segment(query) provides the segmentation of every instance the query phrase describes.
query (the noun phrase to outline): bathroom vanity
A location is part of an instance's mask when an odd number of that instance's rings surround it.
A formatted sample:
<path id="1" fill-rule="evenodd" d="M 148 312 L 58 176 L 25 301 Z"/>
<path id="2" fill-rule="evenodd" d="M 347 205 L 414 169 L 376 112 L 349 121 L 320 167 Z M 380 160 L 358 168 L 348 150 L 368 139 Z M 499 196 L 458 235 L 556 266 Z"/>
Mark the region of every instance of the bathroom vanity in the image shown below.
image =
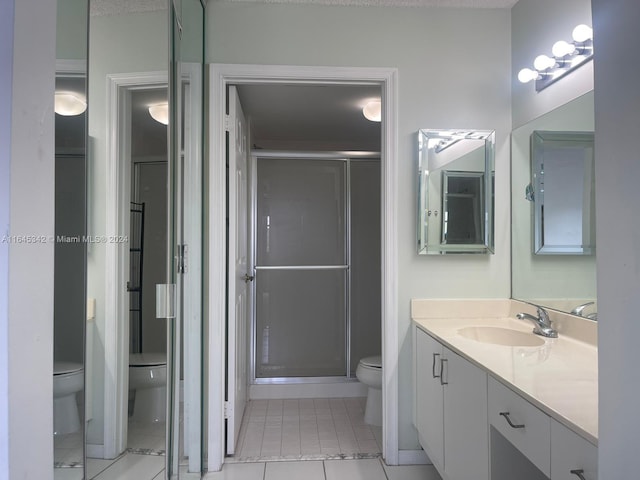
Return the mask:
<path id="1" fill-rule="evenodd" d="M 444 480 L 504 480 L 516 478 L 520 480 L 595 480 L 597 476 L 597 332 L 595 322 L 557 312 L 549 312 L 559 338 L 546 338 L 532 333 L 532 324 L 515 318 L 516 313 L 535 313 L 535 306 L 512 300 L 414 300 L 412 304 L 415 389 L 414 421 L 420 442 Z"/>

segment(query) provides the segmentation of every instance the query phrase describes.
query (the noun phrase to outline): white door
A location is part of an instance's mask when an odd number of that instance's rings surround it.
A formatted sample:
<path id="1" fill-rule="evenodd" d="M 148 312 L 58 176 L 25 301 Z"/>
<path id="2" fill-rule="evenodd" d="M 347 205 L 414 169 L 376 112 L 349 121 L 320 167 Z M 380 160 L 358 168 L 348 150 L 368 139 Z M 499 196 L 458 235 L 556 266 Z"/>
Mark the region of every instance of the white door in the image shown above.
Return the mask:
<path id="1" fill-rule="evenodd" d="M 231 223 L 229 234 L 229 311 L 227 319 L 228 331 L 227 356 L 228 361 L 226 414 L 227 418 L 227 445 L 226 450 L 229 455 L 234 453 L 247 398 L 247 332 L 249 305 L 249 282 L 254 279 L 248 271 L 248 150 L 247 125 L 235 87 L 231 86 L 229 90 L 229 116 L 227 126 L 229 133 L 227 146 L 229 155 L 229 213 L 236 218 Z"/>

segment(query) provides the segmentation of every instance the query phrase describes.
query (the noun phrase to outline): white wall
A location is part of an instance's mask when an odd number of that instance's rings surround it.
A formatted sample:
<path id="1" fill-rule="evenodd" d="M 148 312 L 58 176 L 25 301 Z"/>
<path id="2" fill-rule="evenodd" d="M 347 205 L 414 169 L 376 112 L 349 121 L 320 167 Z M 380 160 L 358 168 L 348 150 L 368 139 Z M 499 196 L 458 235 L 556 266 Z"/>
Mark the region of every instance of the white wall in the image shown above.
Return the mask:
<path id="1" fill-rule="evenodd" d="M 57 59 L 69 59 L 86 60 L 87 56 L 87 46 L 84 40 L 87 36 L 87 26 L 88 22 L 87 11 L 89 2 L 86 0 L 57 0 L 57 24 L 56 41 Z"/>
<path id="2" fill-rule="evenodd" d="M 638 339 L 640 335 L 640 319 L 638 315 L 638 293 L 640 289 L 640 226 L 638 211 L 640 203 L 640 155 L 638 145 L 638 134 L 640 130 L 640 95 L 637 79 L 640 51 L 637 46 L 637 22 L 640 17 L 640 3 L 629 0 L 593 0 L 596 57 L 595 66 L 596 179 L 598 192 L 596 203 L 598 244 L 597 269 L 599 304 L 599 411 L 599 479 L 638 478 L 638 445 L 640 441 L 640 416 L 637 409 L 640 392 L 640 377 Z"/>
<path id="3" fill-rule="evenodd" d="M 510 114 L 510 10 L 423 9 L 411 8 L 353 7 L 210 2 L 207 9 L 207 62 L 264 64 L 375 67 L 397 67 L 399 72 L 399 87 L 398 210 L 399 309 L 397 315 L 400 355 L 397 371 L 400 393 L 399 443 L 401 449 L 418 449 L 416 434 L 411 422 L 412 400 L 412 375 L 410 329 L 410 299 L 464 297 L 508 298 L 510 293 L 509 256 L 509 152 Z M 418 257 L 417 252 L 416 211 L 417 131 L 421 128 L 459 128 L 496 129 L 496 151 L 496 255 Z"/>
<path id="4" fill-rule="evenodd" d="M 0 104 L 0 235 L 41 236 L 43 242 L 34 244 L 0 244 L 0 343 L 0 478 L 48 479 L 53 477 L 52 347 L 53 339 L 53 278 L 54 244 L 50 239 L 54 234 L 54 120 L 53 103 L 55 60 L 55 2 L 40 2 L 35 0 L 3 1 L 0 7 L 0 87 L 3 93 Z"/>
<path id="5" fill-rule="evenodd" d="M 107 108 L 105 95 L 107 90 L 107 74 L 164 71 L 168 70 L 168 42 L 167 11 L 105 16 L 93 16 L 90 20 L 89 82 L 88 94 L 90 101 L 88 130 L 89 138 L 88 235 L 106 235 L 106 198 L 107 160 L 106 156 Z M 93 445 L 103 444 L 103 431 L 104 399 L 102 393 L 106 375 L 104 363 L 105 307 L 105 244 L 90 244 L 88 248 L 87 269 L 87 296 L 96 299 L 95 337 L 93 341 L 94 361 L 94 375 L 88 387 L 93 389 L 93 419 L 88 426 L 87 442 Z"/>
<path id="6" fill-rule="evenodd" d="M 532 83 L 522 84 L 517 79 L 518 72 L 525 67 L 532 68 L 535 57 L 541 54 L 551 55 L 551 49 L 554 43 L 559 40 L 571 41 L 571 34 L 576 25 L 583 23 L 591 26 L 591 0 L 520 0 L 512 9 L 512 53 L 512 70 L 511 75 L 513 94 L 513 112 L 512 121 L 514 129 L 593 89 L 593 62 L 588 62 L 566 77 L 540 92 L 536 92 Z"/>

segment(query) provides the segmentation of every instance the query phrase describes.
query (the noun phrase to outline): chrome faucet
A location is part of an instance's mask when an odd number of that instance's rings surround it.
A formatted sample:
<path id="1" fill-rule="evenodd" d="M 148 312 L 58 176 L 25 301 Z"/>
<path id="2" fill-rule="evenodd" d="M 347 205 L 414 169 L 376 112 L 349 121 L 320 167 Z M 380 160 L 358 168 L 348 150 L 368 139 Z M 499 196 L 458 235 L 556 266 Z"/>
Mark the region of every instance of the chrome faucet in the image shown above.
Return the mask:
<path id="1" fill-rule="evenodd" d="M 580 305 L 574 308 L 570 313 L 575 315 L 582 316 L 583 316 L 583 312 L 586 307 L 592 305 L 596 302 L 591 301 Z"/>
<path id="2" fill-rule="evenodd" d="M 537 307 L 537 313 L 538 317 L 536 317 L 527 313 L 519 313 L 515 316 L 519 319 L 531 321 L 535 326 L 533 330 L 533 333 L 550 338 L 557 338 L 558 332 L 553 328 L 547 312 L 541 307 Z"/>

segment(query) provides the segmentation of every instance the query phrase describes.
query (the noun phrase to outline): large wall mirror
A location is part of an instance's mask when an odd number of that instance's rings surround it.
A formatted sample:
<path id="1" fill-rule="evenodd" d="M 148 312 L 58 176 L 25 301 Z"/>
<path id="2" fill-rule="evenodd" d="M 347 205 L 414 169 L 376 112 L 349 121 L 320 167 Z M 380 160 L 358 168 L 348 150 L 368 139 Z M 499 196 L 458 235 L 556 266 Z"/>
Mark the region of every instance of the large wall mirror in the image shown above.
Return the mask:
<path id="1" fill-rule="evenodd" d="M 59 383 L 54 375 L 54 475 L 55 479 L 138 478 L 141 471 L 149 478 L 199 477 L 202 470 L 202 335 L 202 225 L 203 113 L 204 3 L 199 0 L 132 2 L 117 0 L 58 0 L 56 93 L 66 93 L 84 102 L 88 109 L 72 115 L 56 115 L 56 233 L 62 241 L 56 242 L 54 362 Z M 178 311 L 169 319 L 156 319 L 156 284 L 176 283 Z M 176 253 L 188 249 L 190 267 L 178 269 L 172 259 Z"/>
<path id="2" fill-rule="evenodd" d="M 534 120 L 512 132 L 512 297 L 517 299 L 594 319 L 597 318 L 595 238 L 593 151 L 594 112 L 593 92 L 590 92 Z"/>
<path id="3" fill-rule="evenodd" d="M 483 130 L 445 130 L 423 129 L 418 132 L 418 254 L 492 253 L 494 249 L 493 221 L 494 217 L 494 154 L 495 132 Z"/>

